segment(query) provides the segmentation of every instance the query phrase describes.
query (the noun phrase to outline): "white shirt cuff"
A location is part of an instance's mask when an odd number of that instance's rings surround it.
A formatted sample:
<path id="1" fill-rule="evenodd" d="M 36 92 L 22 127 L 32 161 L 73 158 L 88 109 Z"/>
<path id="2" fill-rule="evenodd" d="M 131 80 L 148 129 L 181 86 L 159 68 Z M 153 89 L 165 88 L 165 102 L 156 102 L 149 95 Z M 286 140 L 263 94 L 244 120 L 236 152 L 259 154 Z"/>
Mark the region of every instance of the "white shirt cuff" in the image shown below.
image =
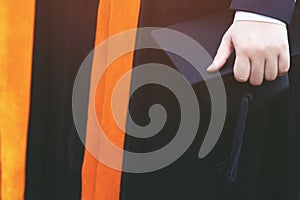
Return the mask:
<path id="1" fill-rule="evenodd" d="M 273 23 L 281 25 L 286 26 L 286 25 L 283 21 L 270 17 L 254 13 L 242 11 L 236 11 L 234 19 L 234 22 L 239 21 L 255 21 L 262 22 Z"/>

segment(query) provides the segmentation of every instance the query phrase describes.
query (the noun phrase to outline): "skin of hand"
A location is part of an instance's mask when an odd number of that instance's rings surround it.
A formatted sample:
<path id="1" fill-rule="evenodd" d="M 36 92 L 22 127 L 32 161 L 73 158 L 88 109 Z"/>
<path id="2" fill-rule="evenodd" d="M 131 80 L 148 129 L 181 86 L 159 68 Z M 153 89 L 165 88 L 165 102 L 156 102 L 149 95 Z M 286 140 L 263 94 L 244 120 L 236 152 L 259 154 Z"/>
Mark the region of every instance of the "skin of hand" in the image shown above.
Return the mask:
<path id="1" fill-rule="evenodd" d="M 275 80 L 278 76 L 282 76 L 288 72 L 290 65 L 290 56 L 288 39 L 287 28 L 282 25 L 271 23 L 252 21 L 235 21 L 230 27 L 224 35 L 216 55 L 212 64 L 207 69 L 208 72 L 214 72 L 222 68 L 234 50 L 236 54 L 236 57 L 233 71 L 235 79 L 239 82 L 245 82 L 249 81 L 252 85 L 257 86 L 261 85 L 264 80 L 271 81 Z"/>

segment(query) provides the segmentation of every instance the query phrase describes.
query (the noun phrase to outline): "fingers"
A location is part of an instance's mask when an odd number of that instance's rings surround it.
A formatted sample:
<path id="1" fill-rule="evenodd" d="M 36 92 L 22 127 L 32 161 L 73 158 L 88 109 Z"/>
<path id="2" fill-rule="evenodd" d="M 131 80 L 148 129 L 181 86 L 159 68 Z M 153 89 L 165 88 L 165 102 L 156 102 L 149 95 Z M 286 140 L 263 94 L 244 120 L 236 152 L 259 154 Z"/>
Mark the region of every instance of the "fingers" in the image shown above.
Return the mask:
<path id="1" fill-rule="evenodd" d="M 288 55 L 280 54 L 278 57 L 273 55 L 265 56 L 262 52 L 261 54 L 257 54 L 253 56 L 241 55 L 237 56 L 236 61 L 234 67 L 234 73 L 235 79 L 239 82 L 245 82 L 249 81 L 251 85 L 258 86 L 262 84 L 264 80 L 269 81 L 274 81 L 278 75 L 281 76 L 285 75 L 289 70 L 290 60 Z"/>
<path id="2" fill-rule="evenodd" d="M 287 28 L 284 26 L 276 24 L 252 21 L 238 21 L 233 23 L 224 36 L 221 43 L 212 65 L 208 69 L 209 72 L 213 72 L 222 68 L 234 49 L 237 57 L 234 66 L 234 75 L 236 80 L 240 82 L 245 82 L 249 81 L 252 85 L 258 86 L 262 84 L 264 80 L 271 81 L 275 80 L 278 75 L 283 75 L 288 72 L 290 64 L 290 60 L 289 47 L 287 33 Z"/>
<path id="3" fill-rule="evenodd" d="M 281 54 L 278 56 L 270 55 L 266 56 L 265 57 L 263 53 L 250 56 L 241 54 L 237 55 L 234 67 L 234 75 L 236 80 L 243 83 L 249 81 L 251 85 L 257 86 L 261 85 L 264 80 L 269 81 L 274 81 L 278 75 L 281 76 L 285 75 L 289 71 L 290 61 L 288 54 L 287 55 Z"/>
<path id="4" fill-rule="evenodd" d="M 290 58 L 289 54 L 288 45 L 286 48 L 282 47 L 282 48 L 275 47 L 271 45 L 253 45 L 249 44 L 248 46 L 238 45 L 235 48 L 236 53 L 237 57 L 236 58 L 236 62 L 234 68 L 234 73 L 235 79 L 239 82 L 245 82 L 249 81 L 251 85 L 256 86 L 260 86 L 264 80 L 269 81 L 274 81 L 278 75 L 281 76 L 287 73 L 289 69 L 290 63 Z M 249 64 L 247 59 L 251 60 Z"/>
<path id="5" fill-rule="evenodd" d="M 207 69 L 208 72 L 214 72 L 221 69 L 225 64 L 227 60 L 230 56 L 233 51 L 233 47 L 232 43 L 231 38 L 228 34 L 226 34 L 224 35 L 218 50 L 213 62 Z"/>
<path id="6" fill-rule="evenodd" d="M 257 53 L 251 55 L 243 54 L 238 55 L 236 59 L 236 63 L 234 67 L 234 73 L 235 79 L 239 82 L 245 82 L 249 81 L 251 85 L 256 86 L 260 86 L 263 82 L 264 80 L 271 81 L 275 80 L 277 78 L 278 74 L 279 67 L 278 62 L 278 58 L 277 56 L 273 56 L 273 54 L 269 55 L 266 55 L 262 52 L 257 51 Z"/>
<path id="7" fill-rule="evenodd" d="M 251 67 L 250 65 L 250 61 L 248 57 L 243 55 L 237 55 L 234 66 L 233 71 L 234 69 L 234 76 L 236 80 L 243 83 L 248 81 L 250 76 Z"/>
<path id="8" fill-rule="evenodd" d="M 271 56 L 266 60 L 265 65 L 265 69 L 264 76 L 265 80 L 269 81 L 273 81 L 277 78 L 278 74 L 278 58 L 275 54 L 275 56 Z"/>
<path id="9" fill-rule="evenodd" d="M 255 85 L 253 86 L 258 86 L 262 84 L 264 79 L 264 78 L 265 62 L 266 64 L 264 57 L 262 55 L 258 55 L 251 58 L 250 57 L 251 69 L 250 81 L 249 79 L 250 84 Z"/>
<path id="10" fill-rule="evenodd" d="M 289 70 L 290 66 L 290 61 L 289 50 L 283 50 L 283 52 L 279 55 L 278 60 L 278 75 L 281 76 L 285 75 Z"/>

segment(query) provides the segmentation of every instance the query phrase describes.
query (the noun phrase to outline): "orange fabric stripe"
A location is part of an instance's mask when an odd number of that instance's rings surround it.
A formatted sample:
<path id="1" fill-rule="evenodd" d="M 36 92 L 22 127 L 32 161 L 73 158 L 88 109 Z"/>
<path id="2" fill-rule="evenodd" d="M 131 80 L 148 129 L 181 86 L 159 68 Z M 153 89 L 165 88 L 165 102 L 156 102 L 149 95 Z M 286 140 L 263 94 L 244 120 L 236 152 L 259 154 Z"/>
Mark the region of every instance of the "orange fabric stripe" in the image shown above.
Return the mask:
<path id="1" fill-rule="evenodd" d="M 116 125 L 113 118 L 111 108 L 111 94 L 116 83 L 123 74 L 129 70 L 130 70 L 133 64 L 133 53 L 129 53 L 121 57 L 111 65 L 99 82 L 99 83 L 96 93 L 96 111 L 98 119 L 105 132 L 112 142 L 118 146 L 123 148 L 125 135 Z M 101 200 L 119 200 L 121 172 L 112 169 L 99 162 L 86 150 L 83 166 L 82 177 L 82 200 L 92 200 L 96 199 Z M 95 45 L 99 44 L 106 39 L 115 34 L 137 27 L 140 7 L 140 0 L 100 0 L 98 16 L 96 39 Z M 96 123 L 88 120 L 87 127 L 87 136 L 86 141 L 87 143 L 91 142 L 95 143 L 93 135 L 92 123 Z M 124 95 L 124 99 L 129 99 L 129 94 L 130 82 L 127 85 L 123 86 L 128 92 Z M 122 163 L 122 157 L 115 159 Z M 124 111 L 124 121 L 126 117 Z M 90 107 L 88 112 L 91 112 Z"/>
<path id="2" fill-rule="evenodd" d="M 35 0 L 19 1 L 21 0 L 2 0 L 0 3 L 0 149 L 1 175 L 0 182 L 1 188 L 0 199 L 11 200 L 19 200 L 24 199 L 25 177 L 26 148 L 27 142 L 27 131 L 29 107 L 30 95 L 31 73 L 34 26 L 35 6 Z"/>

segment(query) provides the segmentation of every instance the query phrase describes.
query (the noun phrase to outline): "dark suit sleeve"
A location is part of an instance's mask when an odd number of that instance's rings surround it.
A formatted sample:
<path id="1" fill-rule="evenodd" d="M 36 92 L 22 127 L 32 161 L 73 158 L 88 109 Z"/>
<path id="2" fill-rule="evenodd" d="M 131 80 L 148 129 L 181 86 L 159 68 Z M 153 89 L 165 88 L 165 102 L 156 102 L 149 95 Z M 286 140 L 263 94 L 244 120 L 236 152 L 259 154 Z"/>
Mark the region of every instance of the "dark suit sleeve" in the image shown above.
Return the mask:
<path id="1" fill-rule="evenodd" d="M 232 0 L 230 8 L 234 10 L 238 10 L 252 12 L 264 15 L 278 19 L 288 24 L 290 23 L 294 11 L 295 5 L 295 4 L 294 0 Z"/>

